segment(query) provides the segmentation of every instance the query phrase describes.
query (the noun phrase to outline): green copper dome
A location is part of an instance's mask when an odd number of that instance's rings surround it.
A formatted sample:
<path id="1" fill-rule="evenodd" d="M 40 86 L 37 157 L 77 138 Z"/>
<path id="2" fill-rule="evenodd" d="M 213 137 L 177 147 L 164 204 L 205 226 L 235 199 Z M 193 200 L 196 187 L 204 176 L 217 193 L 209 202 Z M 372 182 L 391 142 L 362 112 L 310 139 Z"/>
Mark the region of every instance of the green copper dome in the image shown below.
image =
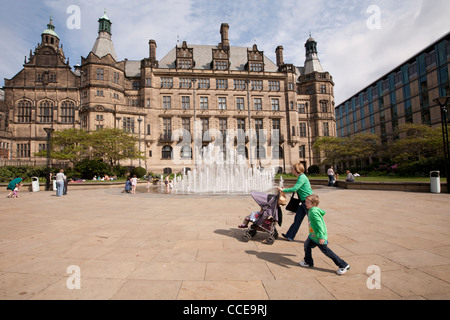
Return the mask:
<path id="1" fill-rule="evenodd" d="M 55 31 L 55 27 L 52 23 L 52 16 L 50 16 L 50 21 L 48 25 L 47 23 L 47 29 L 43 31 L 43 35 L 45 34 L 54 36 L 59 39 L 59 37 Z"/>

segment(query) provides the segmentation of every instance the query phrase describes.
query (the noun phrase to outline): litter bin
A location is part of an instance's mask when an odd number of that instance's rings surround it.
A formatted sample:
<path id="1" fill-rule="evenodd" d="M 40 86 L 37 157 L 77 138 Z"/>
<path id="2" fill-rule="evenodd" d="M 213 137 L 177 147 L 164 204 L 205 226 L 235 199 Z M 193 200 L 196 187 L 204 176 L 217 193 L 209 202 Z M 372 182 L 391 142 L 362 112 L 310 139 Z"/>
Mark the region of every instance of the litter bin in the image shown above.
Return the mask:
<path id="1" fill-rule="evenodd" d="M 432 171 L 431 173 L 430 171 L 431 187 L 431 193 L 441 193 L 440 173 L 439 171 Z"/>
<path id="2" fill-rule="evenodd" d="M 39 182 L 39 178 L 37 177 L 32 177 L 31 180 L 32 180 L 31 184 L 32 188 L 32 192 L 39 192 L 40 190 Z"/>

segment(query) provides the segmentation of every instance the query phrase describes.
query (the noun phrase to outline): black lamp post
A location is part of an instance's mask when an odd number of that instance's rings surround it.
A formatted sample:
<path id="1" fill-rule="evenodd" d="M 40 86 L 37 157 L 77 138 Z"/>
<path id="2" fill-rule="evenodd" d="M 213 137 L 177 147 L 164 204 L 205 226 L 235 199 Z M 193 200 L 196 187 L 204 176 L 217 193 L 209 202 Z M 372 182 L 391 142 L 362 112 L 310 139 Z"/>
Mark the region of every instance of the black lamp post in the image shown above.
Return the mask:
<path id="1" fill-rule="evenodd" d="M 46 175 L 46 181 L 45 190 L 48 191 L 50 190 L 50 168 L 51 148 L 51 135 L 54 131 L 54 129 L 52 128 L 44 128 L 44 129 L 47 134 L 47 156 Z"/>
<path id="2" fill-rule="evenodd" d="M 441 108 L 441 119 L 443 138 L 444 146 L 445 166 L 446 170 L 447 192 L 450 193 L 449 177 L 450 173 L 450 155 L 448 135 L 448 112 L 447 107 L 450 100 L 450 95 L 445 97 L 441 97 L 434 100 L 434 102 L 438 104 Z"/>

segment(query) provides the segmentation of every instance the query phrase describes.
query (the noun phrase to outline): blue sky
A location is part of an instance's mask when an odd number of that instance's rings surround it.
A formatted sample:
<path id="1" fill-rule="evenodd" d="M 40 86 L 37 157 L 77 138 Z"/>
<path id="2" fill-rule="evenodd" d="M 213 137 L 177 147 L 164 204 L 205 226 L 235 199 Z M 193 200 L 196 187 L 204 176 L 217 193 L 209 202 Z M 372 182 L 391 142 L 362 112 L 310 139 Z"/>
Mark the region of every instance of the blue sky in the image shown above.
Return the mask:
<path id="1" fill-rule="evenodd" d="M 119 59 L 139 60 L 148 56 L 148 39 L 155 39 L 157 43 L 157 58 L 160 59 L 177 44 L 177 39 L 192 44 L 214 45 L 220 42 L 219 28 L 223 21 L 230 25 L 229 37 L 232 46 L 251 46 L 256 42 L 258 46 L 271 60 L 275 62 L 275 48 L 279 45 L 284 46 L 284 61 L 303 67 L 305 56 L 304 46 L 310 32 L 318 43 L 319 57 L 325 70 L 330 72 L 335 82 L 335 99 L 338 104 L 400 64 L 434 41 L 450 31 L 450 1 L 446 0 L 327 0 L 169 0 L 165 1 L 143 0 L 14 0 L 2 0 L 2 9 L 0 13 L 0 34 L 2 46 L 0 53 L 0 86 L 4 85 L 4 78 L 10 79 L 21 70 L 25 58 L 36 46 L 51 14 L 66 55 L 72 66 L 88 55 L 97 37 L 98 21 L 106 8 L 108 16 L 111 20 L 114 45 Z M 80 29 L 71 29 L 66 25 L 73 13 L 66 11 L 73 4 L 80 9 Z"/>

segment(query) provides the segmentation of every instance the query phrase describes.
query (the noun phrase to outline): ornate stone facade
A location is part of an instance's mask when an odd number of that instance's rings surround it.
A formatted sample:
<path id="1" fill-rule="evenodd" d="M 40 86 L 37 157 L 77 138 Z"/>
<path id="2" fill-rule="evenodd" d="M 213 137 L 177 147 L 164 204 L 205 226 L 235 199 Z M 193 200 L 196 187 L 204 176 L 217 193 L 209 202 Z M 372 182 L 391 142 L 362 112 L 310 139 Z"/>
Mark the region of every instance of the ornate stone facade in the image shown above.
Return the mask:
<path id="1" fill-rule="evenodd" d="M 123 60 L 118 62 L 111 36 L 111 22 L 106 14 L 99 19 L 99 35 L 90 53 L 72 69 L 65 57 L 60 40 L 51 21 L 42 35 L 41 42 L 25 63 L 23 69 L 10 80 L 5 79 L 5 100 L 0 120 L 1 142 L 7 144 L 7 159 L 36 162 L 33 154 L 46 147 L 45 126 L 60 130 L 68 128 L 80 128 L 91 131 L 109 127 L 119 128 L 134 134 L 140 139 L 139 147 L 145 156 L 144 160 L 131 160 L 121 165 L 141 166 L 152 172 L 179 172 L 184 167 L 193 167 L 195 156 L 192 151 L 211 142 L 221 145 L 225 143 L 227 133 L 231 145 L 254 164 L 266 167 L 275 166 L 290 172 L 292 163 L 303 162 L 306 167 L 321 162 L 320 156 L 310 147 L 318 136 L 335 135 L 336 129 L 334 106 L 333 81 L 331 75 L 323 70 L 317 55 L 317 42 L 311 38 L 307 40 L 305 66 L 299 67 L 284 62 L 282 45 L 276 48 L 276 63 L 272 62 L 256 44 L 251 48 L 231 46 L 228 38 L 229 26 L 224 23 L 220 29 L 221 42 L 217 45 L 189 45 L 185 42 L 175 47 L 159 61 L 156 56 L 157 45 L 155 40 L 149 40 L 149 57 L 139 61 Z M 204 134 L 195 141 L 194 136 Z M 198 130 L 193 129 L 196 121 Z"/>

